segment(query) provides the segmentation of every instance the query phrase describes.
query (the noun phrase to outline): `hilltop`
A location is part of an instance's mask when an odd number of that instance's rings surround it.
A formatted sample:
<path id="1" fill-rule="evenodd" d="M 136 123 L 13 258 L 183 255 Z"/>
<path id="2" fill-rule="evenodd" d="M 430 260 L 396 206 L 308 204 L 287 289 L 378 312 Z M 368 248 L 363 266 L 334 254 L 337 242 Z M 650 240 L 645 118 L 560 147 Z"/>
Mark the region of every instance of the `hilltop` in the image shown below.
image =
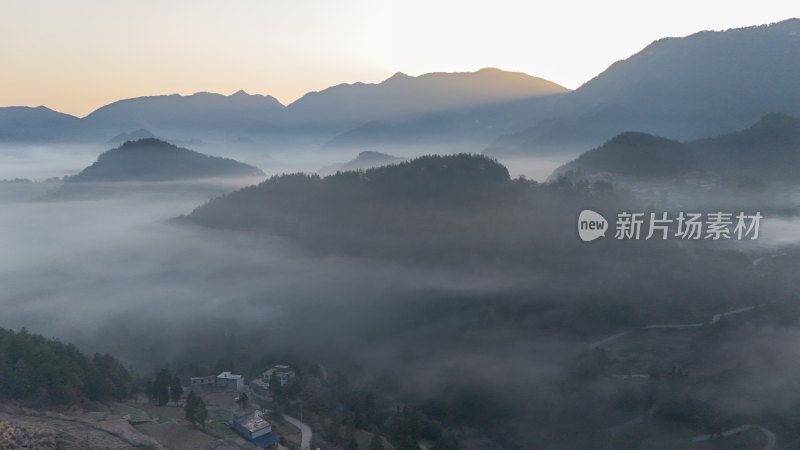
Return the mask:
<path id="1" fill-rule="evenodd" d="M 147 181 L 164 181 L 209 178 L 263 176 L 264 174 L 260 169 L 231 159 L 207 155 L 184 148 L 153 138 L 148 138 L 135 141 L 128 141 L 118 147 L 102 153 L 94 163 L 66 181 L 70 183 L 93 182 Z"/>

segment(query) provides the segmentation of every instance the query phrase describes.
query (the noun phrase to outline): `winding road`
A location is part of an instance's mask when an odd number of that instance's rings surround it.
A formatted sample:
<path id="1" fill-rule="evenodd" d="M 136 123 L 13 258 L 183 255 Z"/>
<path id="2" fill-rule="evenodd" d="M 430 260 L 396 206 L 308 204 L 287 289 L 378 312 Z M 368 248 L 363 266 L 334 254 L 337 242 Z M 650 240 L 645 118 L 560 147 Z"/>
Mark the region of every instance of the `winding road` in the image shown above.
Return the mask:
<path id="1" fill-rule="evenodd" d="M 312 431 L 310 427 L 306 424 L 295 418 L 287 415 L 283 415 L 283 418 L 296 427 L 300 430 L 301 434 L 301 450 L 310 450 L 311 445 Z"/>
<path id="2" fill-rule="evenodd" d="M 642 326 L 638 328 L 623 331 L 593 342 L 588 345 L 589 350 L 601 347 L 606 344 L 629 334 L 634 331 L 639 329 L 643 330 L 662 329 L 678 329 L 699 328 L 706 324 L 717 324 L 722 318 L 737 314 L 754 310 L 758 307 L 767 305 L 774 302 L 769 302 L 763 304 L 744 307 L 716 314 L 707 322 L 674 324 L 651 324 Z"/>

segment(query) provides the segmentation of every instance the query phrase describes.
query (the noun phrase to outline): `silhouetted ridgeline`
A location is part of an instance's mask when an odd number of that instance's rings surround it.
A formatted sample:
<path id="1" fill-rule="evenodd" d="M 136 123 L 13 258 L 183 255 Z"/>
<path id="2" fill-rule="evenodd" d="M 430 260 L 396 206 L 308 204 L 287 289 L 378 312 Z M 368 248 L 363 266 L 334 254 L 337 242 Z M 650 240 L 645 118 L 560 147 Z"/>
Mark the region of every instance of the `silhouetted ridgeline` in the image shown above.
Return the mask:
<path id="1" fill-rule="evenodd" d="M 43 106 L 36 107 L 0 107 L 0 141 L 16 142 L 33 140 L 44 141 L 70 139 L 79 134 L 80 120 L 79 118 L 52 110 Z"/>
<path id="2" fill-rule="evenodd" d="M 119 147 L 102 153 L 94 163 L 76 175 L 67 179 L 68 182 L 107 182 L 130 181 L 164 181 L 224 177 L 264 176 L 260 169 L 231 159 L 206 155 L 153 138 L 147 138 L 134 141 L 128 141 Z"/>
<path id="3" fill-rule="evenodd" d="M 109 355 L 95 354 L 91 359 L 71 345 L 39 335 L 28 333 L 24 328 L 19 332 L 0 328 L 0 400 L 15 400 L 33 401 L 39 404 L 67 404 L 81 399 L 98 400 L 122 399 L 129 395 L 133 382 L 131 375 L 116 359 Z"/>
<path id="4" fill-rule="evenodd" d="M 679 38 L 666 38 L 655 41 L 631 57 L 610 65 L 606 70 L 574 91 L 557 97 L 544 108 L 531 108 L 526 112 L 529 128 L 499 137 L 489 149 L 494 153 L 531 153 L 562 148 L 569 145 L 594 146 L 626 130 L 636 130 L 652 134 L 688 140 L 729 132 L 746 126 L 766 114 L 777 111 L 795 115 L 800 114 L 800 92 L 797 81 L 800 72 L 800 19 L 790 19 L 773 24 L 733 29 L 718 32 L 706 31 Z"/>
<path id="5" fill-rule="evenodd" d="M 695 171 L 713 172 L 725 175 L 744 175 L 770 181 L 782 181 L 797 182 L 797 175 L 800 168 L 800 119 L 783 114 L 772 113 L 767 115 L 750 127 L 740 131 L 684 143 L 639 132 L 625 132 L 594 149 L 588 151 L 556 170 L 553 177 L 570 172 L 586 175 L 605 173 L 643 179 L 676 177 Z"/>
<path id="6" fill-rule="evenodd" d="M 139 129 L 129 132 L 122 132 L 108 140 L 107 144 L 115 145 L 119 146 L 129 141 L 136 141 L 142 139 L 153 138 L 157 138 L 154 134 L 148 130 L 144 129 Z"/>

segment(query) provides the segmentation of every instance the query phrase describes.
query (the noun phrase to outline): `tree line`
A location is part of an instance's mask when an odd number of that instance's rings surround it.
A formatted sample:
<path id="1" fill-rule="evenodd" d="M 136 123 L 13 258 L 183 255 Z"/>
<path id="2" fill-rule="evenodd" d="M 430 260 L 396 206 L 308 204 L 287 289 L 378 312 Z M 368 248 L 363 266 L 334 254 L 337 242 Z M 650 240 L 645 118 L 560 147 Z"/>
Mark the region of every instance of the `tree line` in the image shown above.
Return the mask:
<path id="1" fill-rule="evenodd" d="M 120 362 L 110 355 L 96 353 L 90 357 L 82 353 L 72 345 L 37 334 L 31 334 L 24 327 L 18 332 L 0 328 L 0 399 L 28 401 L 43 405 L 50 404 L 67 404 L 83 399 L 96 401 L 103 400 L 119 400 L 129 396 L 134 386 L 133 378 L 129 372 Z"/>

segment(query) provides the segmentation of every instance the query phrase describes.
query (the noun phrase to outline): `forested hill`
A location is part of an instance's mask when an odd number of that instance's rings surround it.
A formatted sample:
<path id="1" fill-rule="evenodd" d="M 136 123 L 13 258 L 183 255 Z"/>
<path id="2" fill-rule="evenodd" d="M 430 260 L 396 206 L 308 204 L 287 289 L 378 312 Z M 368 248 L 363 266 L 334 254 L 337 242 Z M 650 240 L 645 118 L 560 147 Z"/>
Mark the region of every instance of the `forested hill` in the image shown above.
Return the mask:
<path id="1" fill-rule="evenodd" d="M 231 159 L 205 155 L 152 137 L 138 140 L 126 142 L 120 146 L 102 153 L 95 162 L 73 177 L 69 178 L 67 182 L 107 182 L 130 181 L 164 181 L 224 177 L 240 177 L 263 176 L 264 174 L 260 169 Z"/>
<path id="2" fill-rule="evenodd" d="M 512 254 L 529 256 L 534 242 L 549 245 L 556 236 L 575 242 L 571 227 L 576 209 L 592 197 L 612 198 L 613 194 L 606 185 L 599 188 L 566 184 L 543 185 L 522 179 L 511 179 L 506 168 L 493 159 L 478 155 L 460 154 L 448 156 L 426 156 L 398 164 L 361 171 L 343 172 L 323 178 L 316 175 L 294 174 L 273 177 L 258 185 L 240 190 L 213 200 L 177 220 L 217 228 L 254 230 L 289 237 L 316 248 L 335 252 L 377 254 L 391 258 L 413 255 L 414 260 L 459 261 L 463 258 L 508 258 Z M 597 198 L 592 204 L 602 204 L 605 200 Z"/>
<path id="3" fill-rule="evenodd" d="M 481 155 L 460 154 L 451 156 L 430 155 L 398 164 L 378 167 L 365 170 L 344 171 L 325 177 L 316 175 L 292 174 L 275 176 L 255 186 L 242 189 L 214 200 L 198 208 L 189 217 L 198 222 L 235 227 L 261 224 L 264 208 L 281 207 L 295 211 L 306 210 L 310 213 L 318 208 L 322 208 L 320 212 L 358 202 L 372 201 L 379 202 L 403 201 L 424 202 L 467 202 L 475 200 L 473 193 L 506 184 L 510 181 L 509 171 L 495 160 Z"/>
<path id="4" fill-rule="evenodd" d="M 129 396 L 133 382 L 132 377 L 119 361 L 109 355 L 96 354 L 91 358 L 78 351 L 74 346 L 28 332 L 24 329 L 18 332 L 0 328 L 0 402 L 9 400 L 30 401 L 39 405 L 60 404 L 69 404 L 83 399 L 94 400 L 104 400 L 121 399 Z"/>
<path id="5" fill-rule="evenodd" d="M 278 222 L 288 214 L 298 218 L 316 216 L 314 220 L 363 220 L 378 219 L 381 211 L 400 206 L 400 203 L 428 204 L 463 203 L 476 201 L 480 193 L 486 194 L 488 189 L 503 186 L 510 181 L 508 170 L 493 159 L 478 155 L 461 154 L 453 156 L 425 156 L 407 162 L 360 171 L 347 171 L 324 177 L 316 175 L 292 174 L 275 176 L 255 186 L 245 188 L 211 201 L 192 212 L 189 219 L 195 222 L 211 226 L 242 228 L 279 226 Z M 373 213 L 368 212 L 370 207 L 374 207 Z M 353 214 L 365 215 L 357 217 Z"/>
<path id="6" fill-rule="evenodd" d="M 639 132 L 626 132 L 618 135 L 602 145 L 594 149 L 581 154 L 578 158 L 557 169 L 550 177 L 554 179 L 559 175 L 571 172 L 584 174 L 611 173 L 639 178 L 655 179 L 665 177 L 671 177 L 689 172 L 698 168 L 695 155 L 689 147 L 678 141 Z"/>

